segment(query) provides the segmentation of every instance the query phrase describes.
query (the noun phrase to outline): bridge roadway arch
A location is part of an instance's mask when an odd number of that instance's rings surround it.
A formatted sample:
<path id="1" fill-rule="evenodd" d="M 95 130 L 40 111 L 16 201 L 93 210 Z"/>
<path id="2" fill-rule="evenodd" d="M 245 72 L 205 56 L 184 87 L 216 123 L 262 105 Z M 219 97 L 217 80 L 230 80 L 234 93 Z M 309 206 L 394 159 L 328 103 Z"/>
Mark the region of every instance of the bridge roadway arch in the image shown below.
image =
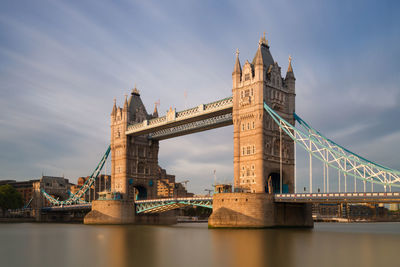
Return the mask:
<path id="1" fill-rule="evenodd" d="M 211 197 L 201 197 L 179 198 L 158 199 L 148 200 L 143 200 L 135 201 L 135 208 L 137 214 L 144 213 L 159 213 L 187 206 L 196 206 L 208 208 L 212 209 L 213 198 Z"/>

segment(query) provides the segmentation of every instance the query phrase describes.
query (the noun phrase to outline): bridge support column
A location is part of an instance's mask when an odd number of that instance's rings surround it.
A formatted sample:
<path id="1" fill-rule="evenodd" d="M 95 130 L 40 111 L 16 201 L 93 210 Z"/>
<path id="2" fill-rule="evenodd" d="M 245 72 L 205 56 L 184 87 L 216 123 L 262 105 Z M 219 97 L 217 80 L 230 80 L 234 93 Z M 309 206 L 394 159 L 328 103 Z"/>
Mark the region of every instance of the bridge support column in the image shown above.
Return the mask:
<path id="1" fill-rule="evenodd" d="M 131 224 L 135 223 L 135 207 L 133 201 L 123 200 L 96 200 L 92 202 L 92 210 L 85 216 L 84 220 L 84 224 Z"/>
<path id="2" fill-rule="evenodd" d="M 210 228 L 256 228 L 279 227 L 313 227 L 312 210 L 311 204 L 299 203 L 275 203 L 272 195 L 261 193 L 223 193 L 221 194 L 215 194 L 213 198 L 213 212 L 209 219 L 208 223 Z"/>

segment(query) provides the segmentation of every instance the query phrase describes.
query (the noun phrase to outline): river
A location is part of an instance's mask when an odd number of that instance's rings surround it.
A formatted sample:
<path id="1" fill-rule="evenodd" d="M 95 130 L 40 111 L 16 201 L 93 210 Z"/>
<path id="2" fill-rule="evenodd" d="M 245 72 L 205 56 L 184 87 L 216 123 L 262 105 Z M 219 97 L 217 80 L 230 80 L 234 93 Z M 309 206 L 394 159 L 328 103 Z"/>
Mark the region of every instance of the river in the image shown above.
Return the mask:
<path id="1" fill-rule="evenodd" d="M 400 266 L 400 223 L 316 223 L 314 229 L 208 229 L 205 223 L 189 223 L 169 226 L 91 226 L 76 224 L 46 224 L 32 223 L 8 224 L 2 223 L 0 227 L 0 266 L 30 266 L 34 267 L 81 266 L 134 266 L 145 267 L 160 266 L 164 267 L 229 266 L 236 267 L 268 266 L 272 267 L 283 266 L 288 267 L 337 266 Z"/>

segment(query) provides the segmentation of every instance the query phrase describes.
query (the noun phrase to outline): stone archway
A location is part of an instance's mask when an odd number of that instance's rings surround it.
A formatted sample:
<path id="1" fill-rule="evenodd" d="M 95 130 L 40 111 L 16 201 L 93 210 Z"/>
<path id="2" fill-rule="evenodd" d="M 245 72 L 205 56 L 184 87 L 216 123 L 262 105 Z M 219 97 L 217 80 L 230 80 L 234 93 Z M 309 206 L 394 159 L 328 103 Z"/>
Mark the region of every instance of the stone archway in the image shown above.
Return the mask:
<path id="1" fill-rule="evenodd" d="M 143 186 L 137 185 L 135 185 L 134 188 L 134 192 L 135 200 L 142 200 L 147 199 L 147 188 Z"/>
<path id="2" fill-rule="evenodd" d="M 275 193 L 280 193 L 280 173 L 278 172 L 272 172 L 267 176 L 266 187 L 266 192 L 268 193 L 277 194 Z M 271 186 L 271 191 L 270 189 Z"/>

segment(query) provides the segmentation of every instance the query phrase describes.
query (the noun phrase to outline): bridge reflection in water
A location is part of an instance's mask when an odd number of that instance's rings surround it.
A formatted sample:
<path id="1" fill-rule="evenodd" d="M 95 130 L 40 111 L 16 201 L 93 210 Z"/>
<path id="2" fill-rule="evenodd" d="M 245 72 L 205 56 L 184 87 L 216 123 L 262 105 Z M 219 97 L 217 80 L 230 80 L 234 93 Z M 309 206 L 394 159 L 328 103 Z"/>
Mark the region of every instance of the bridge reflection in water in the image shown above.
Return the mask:
<path id="1" fill-rule="evenodd" d="M 0 256 L 2 260 L 2 266 L 56 266 L 55 263 L 59 263 L 63 266 L 159 266 L 166 267 L 195 266 L 242 267 L 262 266 L 272 267 L 283 266 L 287 267 L 302 266 L 395 266 L 398 261 L 398 245 L 400 241 L 400 230 L 398 223 L 357 223 L 351 224 L 317 223 L 314 229 L 274 229 L 208 230 L 206 224 L 179 224 L 175 226 L 141 226 L 137 225 L 115 226 L 97 226 L 54 224 L 4 224 L 0 229 L 1 240 L 0 245 Z"/>

